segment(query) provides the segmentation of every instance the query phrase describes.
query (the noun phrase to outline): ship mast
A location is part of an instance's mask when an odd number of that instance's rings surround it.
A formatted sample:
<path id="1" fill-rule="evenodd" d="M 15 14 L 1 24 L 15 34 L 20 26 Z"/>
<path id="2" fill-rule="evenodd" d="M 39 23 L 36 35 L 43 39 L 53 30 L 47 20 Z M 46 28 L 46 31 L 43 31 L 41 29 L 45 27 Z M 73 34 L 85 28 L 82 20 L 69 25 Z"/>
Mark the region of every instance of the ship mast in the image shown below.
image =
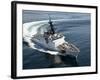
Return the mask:
<path id="1" fill-rule="evenodd" d="M 51 31 L 54 35 L 55 33 L 54 27 L 51 20 L 51 18 L 48 14 L 49 18 L 49 22 L 48 22 L 51 28 Z"/>

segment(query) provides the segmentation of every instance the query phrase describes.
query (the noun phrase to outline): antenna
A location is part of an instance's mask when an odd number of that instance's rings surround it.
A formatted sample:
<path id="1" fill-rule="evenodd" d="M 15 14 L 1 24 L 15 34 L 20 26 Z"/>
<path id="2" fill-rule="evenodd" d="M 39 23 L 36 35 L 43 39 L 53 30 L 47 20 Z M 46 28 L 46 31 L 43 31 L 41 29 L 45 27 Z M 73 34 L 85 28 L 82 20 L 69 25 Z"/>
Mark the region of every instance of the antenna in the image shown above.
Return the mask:
<path id="1" fill-rule="evenodd" d="M 50 22 L 51 22 L 51 18 L 49 14 L 48 13 L 49 21 Z"/>
<path id="2" fill-rule="evenodd" d="M 53 26 L 50 15 L 48 13 L 49 21 L 50 22 L 48 22 L 51 28 L 51 31 L 54 35 L 55 33 L 54 26 Z"/>

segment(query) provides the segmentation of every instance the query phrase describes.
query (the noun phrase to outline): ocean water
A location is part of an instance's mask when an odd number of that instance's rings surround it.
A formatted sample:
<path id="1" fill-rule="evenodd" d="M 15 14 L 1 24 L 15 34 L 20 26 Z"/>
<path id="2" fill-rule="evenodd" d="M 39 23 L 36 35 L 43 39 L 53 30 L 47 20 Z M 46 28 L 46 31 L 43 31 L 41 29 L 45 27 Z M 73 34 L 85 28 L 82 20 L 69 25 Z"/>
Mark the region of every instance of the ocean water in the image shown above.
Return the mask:
<path id="1" fill-rule="evenodd" d="M 90 22 L 91 18 L 90 20 L 91 15 L 88 13 L 84 13 L 62 12 L 57 12 L 41 11 L 35 11 L 23 10 L 23 24 L 25 23 L 39 21 L 48 20 L 48 14 L 49 14 L 53 22 L 54 27 L 56 32 L 62 33 L 65 37 L 65 40 L 72 43 L 77 46 L 80 50 L 80 52 L 77 58 L 77 60 L 75 57 L 71 56 L 60 56 L 61 59 L 66 65 L 61 64 L 57 65 L 54 64 L 53 59 L 55 57 L 49 54 L 46 54 L 37 50 L 35 50 L 29 47 L 26 42 L 23 42 L 23 69 L 30 69 L 47 68 L 64 67 L 75 67 L 86 66 L 90 66 L 91 64 L 91 49 L 90 45 L 91 47 L 90 34 L 91 36 L 90 32 L 90 28 L 91 24 L 90 26 L 91 20 Z"/>

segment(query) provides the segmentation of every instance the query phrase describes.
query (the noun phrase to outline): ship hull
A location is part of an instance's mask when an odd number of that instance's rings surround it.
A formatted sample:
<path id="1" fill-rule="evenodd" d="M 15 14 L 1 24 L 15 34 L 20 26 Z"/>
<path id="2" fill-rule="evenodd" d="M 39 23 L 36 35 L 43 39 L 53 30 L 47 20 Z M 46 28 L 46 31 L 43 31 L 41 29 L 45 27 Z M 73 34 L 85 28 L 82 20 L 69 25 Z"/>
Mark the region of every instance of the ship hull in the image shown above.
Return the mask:
<path id="1" fill-rule="evenodd" d="M 65 55 L 71 55 L 77 57 L 80 51 L 74 44 L 68 43 L 69 42 L 63 41 L 63 37 L 62 40 L 60 39 L 59 40 L 61 40 L 60 42 L 56 42 L 56 41 L 51 42 L 49 41 L 49 43 L 46 43 L 45 39 L 43 38 L 43 36 L 40 36 L 40 38 L 39 37 L 38 38 L 36 36 L 32 38 L 32 42 L 45 49 L 49 50 L 50 51 L 58 52 L 58 54 L 57 55 L 63 55 L 64 57 Z M 57 43 L 59 43 L 57 44 Z M 57 40 L 58 41 L 58 40 Z M 62 41 L 62 42 L 61 41 Z M 60 42 L 61 42 L 61 43 Z M 55 54 L 54 54 L 55 55 Z"/>

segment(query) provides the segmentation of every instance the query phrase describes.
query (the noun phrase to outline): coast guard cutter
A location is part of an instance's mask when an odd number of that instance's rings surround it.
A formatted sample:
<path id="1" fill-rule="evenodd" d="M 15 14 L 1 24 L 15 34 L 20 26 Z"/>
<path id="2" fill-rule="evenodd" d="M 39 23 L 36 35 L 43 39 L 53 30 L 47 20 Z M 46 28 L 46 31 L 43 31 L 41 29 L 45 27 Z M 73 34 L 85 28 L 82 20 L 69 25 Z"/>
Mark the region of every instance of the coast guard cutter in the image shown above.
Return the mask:
<path id="1" fill-rule="evenodd" d="M 77 57 L 79 52 L 81 51 L 73 44 L 66 41 L 65 42 L 65 37 L 60 33 L 55 31 L 53 23 L 51 20 L 51 18 L 49 15 L 49 21 L 48 22 L 49 26 L 47 31 L 45 31 L 41 34 L 38 34 L 38 33 L 32 36 L 31 41 L 42 48 L 46 50 L 47 50 L 47 52 L 53 55 L 64 55 L 62 56 L 67 55 L 71 55 Z"/>

